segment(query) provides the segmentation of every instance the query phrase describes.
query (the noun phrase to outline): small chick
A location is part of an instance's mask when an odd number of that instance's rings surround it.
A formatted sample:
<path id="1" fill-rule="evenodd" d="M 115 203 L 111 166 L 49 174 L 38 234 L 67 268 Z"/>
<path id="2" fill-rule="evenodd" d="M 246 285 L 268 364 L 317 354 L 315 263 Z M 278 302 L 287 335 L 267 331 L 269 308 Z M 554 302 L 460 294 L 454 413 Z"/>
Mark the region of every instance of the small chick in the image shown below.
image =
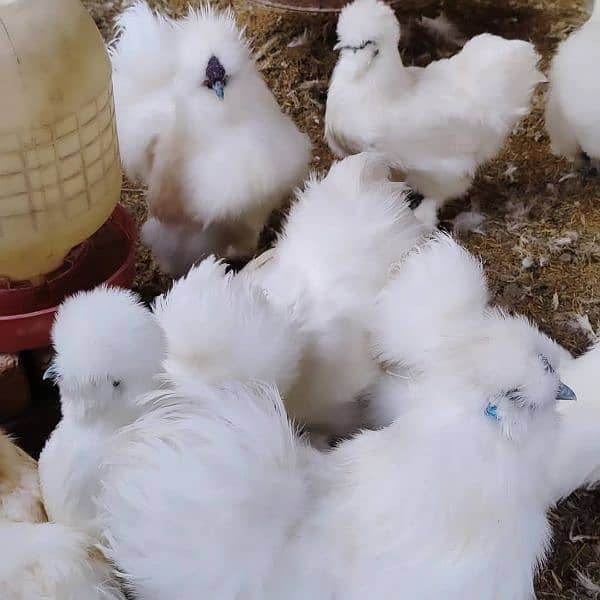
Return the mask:
<path id="1" fill-rule="evenodd" d="M 545 79 L 537 67 L 539 56 L 531 43 L 486 34 L 475 37 L 453 58 L 436 61 L 425 68 L 405 68 L 399 53 L 400 27 L 392 9 L 381 0 L 356 0 L 343 9 L 337 25 L 339 58 L 332 76 L 327 102 L 325 137 L 334 154 L 341 157 L 367 150 L 375 150 L 385 155 L 415 191 L 426 198 L 415 212 L 426 225 L 433 227 L 437 224 L 437 210 L 446 200 L 461 196 L 468 190 L 479 166 L 496 155 L 519 120 L 529 112 L 532 96 L 537 84 Z"/>
<path id="2" fill-rule="evenodd" d="M 291 313 L 298 324 L 305 341 L 298 379 L 285 398 L 287 409 L 291 416 L 314 432 L 336 435 L 351 433 L 360 423 L 361 416 L 357 398 L 378 376 L 378 366 L 372 361 L 367 330 L 371 306 L 389 276 L 391 267 L 422 238 L 422 228 L 406 203 L 407 187 L 388 182 L 388 169 L 380 156 L 365 154 L 349 157 L 334 165 L 323 180 L 312 179 L 292 207 L 282 234 L 271 252 L 271 258 L 258 269 L 245 270 L 254 283 L 261 286 L 272 303 Z"/>
<path id="3" fill-rule="evenodd" d="M 557 497 L 565 497 L 580 487 L 600 484 L 600 345 L 596 345 L 580 357 L 566 361 L 561 370 L 561 377 L 577 391 L 578 400 L 576 404 L 561 404 L 561 434 L 552 474 L 556 481 Z"/>
<path id="4" fill-rule="evenodd" d="M 58 524 L 48 523 L 42 503 L 36 463 L 0 432 L 0 597 L 5 600 L 124 600 L 114 576 L 104 558 L 94 549 L 90 539 L 85 534 Z"/>
<path id="5" fill-rule="evenodd" d="M 142 179 L 148 186 L 149 221 L 142 230 L 142 236 L 162 268 L 173 275 L 183 275 L 193 263 L 211 253 L 229 257 L 250 255 L 255 251 L 259 235 L 270 213 L 282 203 L 305 176 L 310 158 L 310 141 L 281 110 L 253 62 L 249 48 L 230 11 L 218 12 L 208 4 L 197 10 L 191 9 L 187 17 L 176 22 L 153 14 L 145 3 L 137 3 L 119 18 L 120 37 L 113 49 L 114 83 L 117 121 L 125 171 L 129 177 Z"/>
<path id="6" fill-rule="evenodd" d="M 560 424 L 556 414 L 556 399 L 566 394 L 555 370 L 559 359 L 554 349 L 527 321 L 511 318 L 487 307 L 472 314 L 466 328 L 447 338 L 426 325 L 415 352 L 401 331 L 413 329 L 415 313 L 393 311 L 389 326 L 399 329 L 380 343 L 390 361 L 409 364 L 429 375 L 410 387 L 411 409 L 386 429 L 362 432 L 325 454 L 307 447 L 288 422 L 281 399 L 271 387 L 230 383 L 211 388 L 192 375 L 174 380 L 172 391 L 131 427 L 120 431 L 107 466 L 108 479 L 101 500 L 108 550 L 132 589 L 145 600 L 162 600 L 176 588 L 179 600 L 213 599 L 292 600 L 341 598 L 351 600 L 402 598 L 466 600 L 529 600 L 533 594 L 533 576 L 548 547 L 550 530 L 546 516 L 551 497 L 548 472 Z M 440 321 L 446 317 L 436 312 L 444 306 L 432 292 L 431 275 L 443 277 L 450 260 L 442 259 L 437 270 L 432 263 L 442 254 L 452 254 L 476 280 L 481 268 L 451 241 L 439 239 L 407 260 L 424 265 L 422 277 L 408 289 L 395 289 L 431 308 L 417 313 L 417 320 Z M 468 306 L 454 306 L 461 315 L 478 303 L 467 300 Z"/>
<path id="7" fill-rule="evenodd" d="M 546 109 L 546 126 L 550 136 L 553 153 L 570 159 L 585 175 L 600 174 L 600 88 L 600 80 L 596 75 L 600 57 L 600 2 L 595 1 L 590 19 L 578 30 L 573 33 L 560 45 L 552 63 L 549 76 L 550 86 Z"/>
<path id="8" fill-rule="evenodd" d="M 155 300 L 154 312 L 165 333 L 167 344 L 167 356 L 164 366 L 166 373 L 174 379 L 195 374 L 207 383 L 215 384 L 230 380 L 246 381 L 261 380 L 276 385 L 280 393 L 285 396 L 296 379 L 303 345 L 301 335 L 294 323 L 268 301 L 259 288 L 252 286 L 248 280 L 226 271 L 226 266 L 212 256 L 191 269 L 185 277 L 175 282 L 171 291 Z"/>
<path id="9" fill-rule="evenodd" d="M 132 292 L 115 288 L 101 287 L 89 292 L 79 293 L 68 299 L 60 306 L 52 332 L 52 338 L 56 355 L 46 375 L 57 382 L 61 393 L 62 419 L 46 444 L 39 461 L 40 478 L 46 509 L 51 520 L 83 529 L 93 529 L 96 511 L 95 500 L 101 485 L 102 475 L 100 467 L 116 430 L 133 422 L 142 411 L 135 398 L 155 387 L 154 376 L 160 372 L 164 351 L 164 337 L 160 327 L 152 315 Z"/>

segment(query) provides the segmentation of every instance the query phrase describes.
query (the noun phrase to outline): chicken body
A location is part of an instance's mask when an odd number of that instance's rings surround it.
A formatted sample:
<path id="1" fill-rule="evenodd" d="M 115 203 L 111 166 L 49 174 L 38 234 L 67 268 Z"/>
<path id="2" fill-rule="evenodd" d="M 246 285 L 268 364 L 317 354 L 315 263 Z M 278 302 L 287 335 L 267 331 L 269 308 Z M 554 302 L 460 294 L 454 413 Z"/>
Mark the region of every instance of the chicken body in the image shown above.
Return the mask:
<path id="1" fill-rule="evenodd" d="M 561 435 L 553 473 L 556 483 L 558 497 L 565 497 L 580 487 L 594 485 L 600 482 L 600 346 L 597 345 L 578 358 L 565 361 L 560 376 L 577 392 L 578 402 L 572 405 L 561 405 Z"/>
<path id="2" fill-rule="evenodd" d="M 364 432 L 327 453 L 319 453 L 299 439 L 288 422 L 282 401 L 272 387 L 233 383 L 210 387 L 194 376 L 178 378 L 163 402 L 119 434 L 108 462 L 108 479 L 102 499 L 103 515 L 111 557 L 119 564 L 132 588 L 146 600 L 174 597 L 181 600 L 209 597 L 219 600 L 322 599 L 452 598 L 464 600 L 528 600 L 533 592 L 533 575 L 547 548 L 550 533 L 545 514 L 550 502 L 548 470 L 559 424 L 554 404 L 562 389 L 552 365 L 558 357 L 529 324 L 488 310 L 473 316 L 474 329 L 465 330 L 463 338 L 427 339 L 436 359 L 419 352 L 415 361 L 431 375 L 425 383 L 410 388 L 415 401 L 404 417 L 383 430 Z M 404 349 L 387 347 L 389 359 L 404 360 Z M 393 316 L 393 325 L 410 324 L 413 315 Z M 424 298 L 422 286 L 406 292 Z"/>
<path id="3" fill-rule="evenodd" d="M 314 432 L 341 436 L 355 430 L 362 418 L 357 400 L 361 394 L 377 377 L 379 369 L 371 357 L 368 324 L 371 308 L 378 293 L 388 279 L 392 267 L 421 240 L 423 230 L 405 202 L 407 187 L 387 181 L 388 170 L 380 157 L 363 154 L 336 163 L 324 179 L 311 181 L 292 207 L 282 234 L 267 258 L 247 268 L 241 273 L 264 290 L 270 302 L 288 314 L 298 326 L 303 348 L 297 381 L 285 396 L 286 407 L 291 416 Z"/>
<path id="4" fill-rule="evenodd" d="M 570 35 L 559 47 L 553 60 L 549 75 L 550 87 L 546 111 L 546 126 L 551 139 L 553 153 L 563 156 L 574 162 L 576 166 L 588 171 L 593 168 L 600 169 L 600 84 L 599 77 L 593 75 L 597 70 L 600 59 L 600 3 L 596 1 L 590 18 L 581 28 Z"/>
<path id="5" fill-rule="evenodd" d="M 183 275 L 194 262 L 212 253 L 224 256 L 251 255 L 255 250 L 259 235 L 270 213 L 282 203 L 307 173 L 311 144 L 282 111 L 256 68 L 247 45 L 230 11 L 218 13 L 207 5 L 176 22 L 153 14 L 145 3 L 137 3 L 118 19 L 121 35 L 113 50 L 114 83 L 118 128 L 126 173 L 147 183 L 150 220 L 141 232 L 162 268 L 174 275 Z"/>
<path id="6" fill-rule="evenodd" d="M 415 213 L 429 226 L 437 224 L 437 209 L 447 200 L 463 195 L 469 188 L 479 166 L 496 155 L 519 120 L 529 112 L 532 96 L 537 84 L 545 79 L 536 66 L 540 58 L 531 43 L 486 34 L 475 37 L 454 57 L 435 62 L 424 68 L 405 68 L 398 52 L 400 29 L 392 9 L 380 0 L 356 0 L 342 11 L 338 24 L 338 49 L 341 53 L 330 82 L 326 114 L 326 140 L 338 158 L 363 151 L 377 151 L 383 154 L 412 188 L 424 196 L 425 200 Z"/>

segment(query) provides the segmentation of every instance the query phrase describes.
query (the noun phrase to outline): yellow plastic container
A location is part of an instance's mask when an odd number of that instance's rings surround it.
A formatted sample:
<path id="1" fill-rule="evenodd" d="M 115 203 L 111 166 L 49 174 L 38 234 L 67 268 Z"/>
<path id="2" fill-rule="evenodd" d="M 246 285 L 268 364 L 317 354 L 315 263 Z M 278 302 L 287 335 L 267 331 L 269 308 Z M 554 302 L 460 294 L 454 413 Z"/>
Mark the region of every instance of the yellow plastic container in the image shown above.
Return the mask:
<path id="1" fill-rule="evenodd" d="M 35 280 L 59 267 L 70 250 L 93 234 L 110 216 L 120 196 L 121 174 L 112 95 L 110 62 L 101 36 L 92 19 L 78 0 L 0 0 L 0 276 L 15 280 Z"/>

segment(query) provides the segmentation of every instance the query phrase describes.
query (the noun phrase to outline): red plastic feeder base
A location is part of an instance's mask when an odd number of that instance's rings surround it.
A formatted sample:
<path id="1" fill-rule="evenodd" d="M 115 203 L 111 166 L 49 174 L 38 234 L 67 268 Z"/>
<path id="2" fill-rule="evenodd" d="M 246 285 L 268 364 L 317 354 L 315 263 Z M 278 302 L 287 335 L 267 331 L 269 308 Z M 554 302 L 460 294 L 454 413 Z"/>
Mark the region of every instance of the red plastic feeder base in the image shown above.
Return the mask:
<path id="1" fill-rule="evenodd" d="M 50 345 L 50 333 L 57 308 L 64 298 L 80 290 L 89 290 L 102 283 L 119 287 L 131 287 L 135 274 L 135 254 L 137 239 L 137 230 L 132 218 L 123 206 L 117 205 L 109 220 L 91 237 L 71 251 L 60 268 L 47 276 L 43 284 L 36 286 L 29 283 L 18 283 L 0 280 L 0 353 L 14 353 Z"/>

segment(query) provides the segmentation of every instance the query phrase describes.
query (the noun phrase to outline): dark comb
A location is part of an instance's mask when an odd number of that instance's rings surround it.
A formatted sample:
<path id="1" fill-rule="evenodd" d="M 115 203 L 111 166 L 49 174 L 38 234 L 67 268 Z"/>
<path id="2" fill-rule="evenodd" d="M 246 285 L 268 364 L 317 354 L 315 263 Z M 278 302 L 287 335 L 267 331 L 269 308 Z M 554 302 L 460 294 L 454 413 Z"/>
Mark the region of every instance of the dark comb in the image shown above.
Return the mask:
<path id="1" fill-rule="evenodd" d="M 213 55 L 209 60 L 206 69 L 206 79 L 209 86 L 211 86 L 217 81 L 224 82 L 226 77 L 226 73 L 225 69 L 216 56 Z"/>

